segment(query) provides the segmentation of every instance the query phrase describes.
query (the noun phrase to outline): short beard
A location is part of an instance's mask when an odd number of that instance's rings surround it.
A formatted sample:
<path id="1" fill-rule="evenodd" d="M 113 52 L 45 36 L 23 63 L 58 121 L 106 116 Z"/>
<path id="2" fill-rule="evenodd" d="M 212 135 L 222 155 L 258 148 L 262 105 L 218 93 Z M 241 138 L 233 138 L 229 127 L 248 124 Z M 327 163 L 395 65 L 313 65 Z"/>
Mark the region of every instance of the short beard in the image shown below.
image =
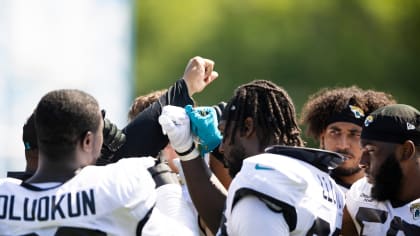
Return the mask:
<path id="1" fill-rule="evenodd" d="M 400 190 L 402 179 L 403 174 L 400 165 L 396 159 L 395 155 L 391 153 L 380 167 L 379 171 L 377 173 L 374 177 L 374 183 L 371 190 L 371 194 L 374 199 L 378 201 L 384 201 L 388 200 L 392 201 L 396 201 L 398 194 Z"/>
<path id="2" fill-rule="evenodd" d="M 345 177 L 350 176 L 361 171 L 362 170 L 359 166 L 346 168 L 339 166 L 331 171 L 331 175 L 334 176 L 341 177 Z M 347 155 L 354 157 L 354 155 L 350 152 L 347 150 L 334 150 L 335 152 L 340 154 L 344 156 Z"/>
<path id="3" fill-rule="evenodd" d="M 230 151 L 229 155 L 231 160 L 235 160 L 232 162 L 228 162 L 229 174 L 233 179 L 236 175 L 241 169 L 243 162 L 243 161 L 246 157 L 245 150 L 242 145 L 237 145 Z"/>
<path id="4" fill-rule="evenodd" d="M 332 170 L 331 173 L 332 176 L 343 177 L 345 177 L 353 175 L 361 171 L 363 169 L 358 166 L 357 167 L 353 167 L 349 168 L 338 167 Z"/>

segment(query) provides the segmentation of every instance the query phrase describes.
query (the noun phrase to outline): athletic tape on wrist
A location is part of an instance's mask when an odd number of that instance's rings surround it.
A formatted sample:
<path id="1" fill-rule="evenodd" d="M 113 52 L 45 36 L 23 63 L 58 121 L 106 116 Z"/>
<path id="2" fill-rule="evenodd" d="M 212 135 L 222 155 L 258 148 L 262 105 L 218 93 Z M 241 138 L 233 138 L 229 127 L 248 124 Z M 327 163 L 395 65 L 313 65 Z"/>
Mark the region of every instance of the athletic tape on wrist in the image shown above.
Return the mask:
<path id="1" fill-rule="evenodd" d="M 198 149 L 196 148 L 195 148 L 188 154 L 183 156 L 179 156 L 180 160 L 183 161 L 188 161 L 196 158 L 200 156 L 200 153 Z"/>
<path id="2" fill-rule="evenodd" d="M 177 151 L 176 152 L 178 155 L 181 161 L 186 161 L 194 159 L 201 155 L 200 154 L 200 153 L 196 147 L 196 145 L 193 141 L 191 148 L 186 151 L 181 153 Z"/>
<path id="3" fill-rule="evenodd" d="M 178 152 L 176 149 L 175 151 L 178 155 L 179 156 L 184 156 L 188 154 L 194 150 L 196 146 L 194 142 L 193 142 L 191 147 L 187 150 L 183 152 Z"/>

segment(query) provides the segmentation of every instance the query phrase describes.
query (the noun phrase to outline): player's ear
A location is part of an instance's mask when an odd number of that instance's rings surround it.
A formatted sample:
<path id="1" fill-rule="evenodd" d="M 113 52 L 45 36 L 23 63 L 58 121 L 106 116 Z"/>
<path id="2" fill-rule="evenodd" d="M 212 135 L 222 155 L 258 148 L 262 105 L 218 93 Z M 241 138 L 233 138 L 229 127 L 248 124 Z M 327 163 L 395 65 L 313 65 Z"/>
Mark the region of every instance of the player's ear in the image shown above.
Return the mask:
<path id="1" fill-rule="evenodd" d="M 402 144 L 401 149 L 401 161 L 407 160 L 413 158 L 415 158 L 415 150 L 416 148 L 414 143 L 410 140 L 407 140 Z"/>
<path id="2" fill-rule="evenodd" d="M 325 149 L 324 139 L 325 137 L 325 132 L 322 132 L 319 137 L 320 147 L 320 149 Z"/>
<path id="3" fill-rule="evenodd" d="M 244 124 L 245 130 L 244 135 L 247 137 L 251 136 L 255 130 L 254 121 L 251 117 L 247 117 L 244 122 Z"/>
<path id="4" fill-rule="evenodd" d="M 83 136 L 81 142 L 81 148 L 86 151 L 88 151 L 92 150 L 93 146 L 93 140 L 94 136 L 92 132 L 91 131 L 87 131 Z"/>

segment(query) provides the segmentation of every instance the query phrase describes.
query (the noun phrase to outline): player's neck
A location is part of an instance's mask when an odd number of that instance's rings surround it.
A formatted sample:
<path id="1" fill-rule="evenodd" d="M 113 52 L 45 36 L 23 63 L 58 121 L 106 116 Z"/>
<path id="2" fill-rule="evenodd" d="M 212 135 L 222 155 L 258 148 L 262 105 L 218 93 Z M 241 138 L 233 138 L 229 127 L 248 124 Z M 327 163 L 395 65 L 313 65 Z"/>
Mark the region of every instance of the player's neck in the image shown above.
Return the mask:
<path id="1" fill-rule="evenodd" d="M 353 183 L 362 178 L 366 175 L 365 174 L 363 170 L 361 170 L 351 175 L 346 176 L 340 175 L 342 176 L 337 176 L 335 177 L 341 180 L 341 182 L 342 182 L 346 184 L 351 186 Z"/>
<path id="2" fill-rule="evenodd" d="M 25 181 L 25 182 L 30 183 L 40 183 L 55 182 L 59 182 L 63 183 L 74 177 L 76 172 L 65 172 L 53 171 L 48 173 L 44 172 L 45 173 L 40 172 L 36 172 L 33 176 Z"/>
<path id="3" fill-rule="evenodd" d="M 358 180 L 364 177 L 365 177 L 365 173 L 362 168 L 361 170 L 357 171 L 357 172 L 350 175 L 340 175 L 335 177 L 339 179 L 343 182 L 349 185 L 351 185 Z"/>
<path id="4" fill-rule="evenodd" d="M 418 181 L 420 178 L 420 172 L 416 172 L 402 179 L 402 180 L 400 193 L 398 197 L 398 200 L 406 204 L 412 201 L 420 198 L 420 188 L 416 186 L 418 186 Z"/>
<path id="5" fill-rule="evenodd" d="M 41 159 L 37 170 L 32 177 L 25 182 L 31 183 L 52 182 L 65 182 L 75 176 L 80 167 L 76 162 L 70 159 L 68 160 L 52 161 Z"/>

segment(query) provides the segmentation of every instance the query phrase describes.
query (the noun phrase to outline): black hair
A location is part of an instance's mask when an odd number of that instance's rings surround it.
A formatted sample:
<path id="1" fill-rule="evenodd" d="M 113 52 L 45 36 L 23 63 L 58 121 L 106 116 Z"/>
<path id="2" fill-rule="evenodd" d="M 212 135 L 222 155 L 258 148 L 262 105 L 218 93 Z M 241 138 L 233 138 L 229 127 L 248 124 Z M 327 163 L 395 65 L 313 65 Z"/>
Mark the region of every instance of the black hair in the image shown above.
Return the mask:
<path id="1" fill-rule="evenodd" d="M 320 136 L 325 129 L 330 124 L 331 118 L 343 112 L 348 109 L 349 104 L 356 106 L 362 110 L 365 117 L 376 109 L 385 105 L 397 103 L 391 95 L 386 93 L 373 90 L 364 90 L 356 86 L 351 86 L 349 87 L 323 88 L 309 97 L 307 103 L 305 103 L 301 112 L 300 124 L 306 125 L 306 134 L 314 139 L 319 140 Z"/>
<path id="2" fill-rule="evenodd" d="M 34 113 L 32 113 L 25 123 L 23 127 L 23 129 L 22 140 L 24 144 L 25 150 L 30 150 L 37 149 L 38 147 L 38 142 L 37 135 L 35 127 L 35 122 Z"/>
<path id="3" fill-rule="evenodd" d="M 281 144 L 293 146 L 303 146 L 303 142 L 300 136 L 300 130 L 297 124 L 295 108 L 293 103 L 287 92 L 281 87 L 267 80 L 256 80 L 236 88 L 234 95 L 228 103 L 223 113 L 222 120 L 226 121 L 225 131 L 226 136 L 230 136 L 226 133 L 232 129 L 230 137 L 230 143 L 233 144 L 233 136 L 239 130 L 242 134 L 245 130 L 244 122 L 246 118 L 250 117 L 254 120 L 254 124 L 261 147 L 266 147 L 273 144 Z M 231 127 L 233 121 L 235 126 Z"/>
<path id="4" fill-rule="evenodd" d="M 38 138 L 39 150 L 48 158 L 52 160 L 56 160 L 61 156 L 71 155 L 74 152 L 76 144 L 81 140 L 88 131 L 97 132 L 98 130 L 101 118 L 98 103 L 92 96 L 82 91 L 73 89 L 64 89 L 60 90 L 55 90 L 48 93 L 39 102 L 35 111 L 35 122 Z"/>

